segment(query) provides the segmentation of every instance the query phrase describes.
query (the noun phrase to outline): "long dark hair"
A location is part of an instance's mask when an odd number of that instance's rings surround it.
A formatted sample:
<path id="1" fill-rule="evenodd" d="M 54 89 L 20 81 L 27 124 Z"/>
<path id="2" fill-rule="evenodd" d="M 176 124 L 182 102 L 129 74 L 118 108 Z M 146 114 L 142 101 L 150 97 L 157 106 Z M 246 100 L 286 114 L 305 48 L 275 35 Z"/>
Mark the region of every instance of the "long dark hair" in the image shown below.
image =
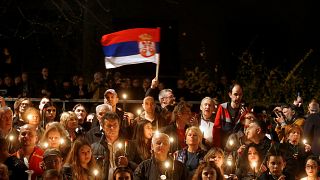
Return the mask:
<path id="1" fill-rule="evenodd" d="M 248 158 L 248 154 L 249 148 L 254 148 L 257 152 L 259 157 L 259 161 L 257 162 L 257 166 L 255 166 L 259 169 L 263 159 L 262 154 L 257 144 L 251 143 L 245 149 L 242 156 L 240 156 L 239 161 L 239 167 L 237 173 L 236 173 L 239 178 L 239 176 L 241 177 L 246 176 L 250 169 L 251 169 L 250 164 Z"/>
<path id="2" fill-rule="evenodd" d="M 145 124 L 146 126 L 149 122 L 152 125 L 150 121 L 146 120 L 142 120 L 137 123 L 136 134 L 135 139 L 137 143 L 137 150 L 140 156 L 143 160 L 147 159 L 151 157 L 151 138 L 146 144 L 145 140 L 144 131 Z"/>

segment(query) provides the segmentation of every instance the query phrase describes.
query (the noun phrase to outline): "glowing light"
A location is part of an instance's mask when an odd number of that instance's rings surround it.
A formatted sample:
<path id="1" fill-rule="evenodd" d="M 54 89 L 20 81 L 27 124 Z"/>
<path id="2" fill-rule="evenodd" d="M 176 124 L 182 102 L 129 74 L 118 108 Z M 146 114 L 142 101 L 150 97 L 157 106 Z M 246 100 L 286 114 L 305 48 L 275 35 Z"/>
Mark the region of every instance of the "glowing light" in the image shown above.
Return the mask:
<path id="1" fill-rule="evenodd" d="M 142 112 L 142 110 L 141 109 L 137 109 L 137 113 L 139 116 Z"/>
<path id="2" fill-rule="evenodd" d="M 46 142 L 44 142 L 43 145 L 45 148 L 48 148 L 49 144 Z"/>
<path id="3" fill-rule="evenodd" d="M 167 170 L 170 166 L 170 162 L 166 161 L 164 164 L 164 165 Z"/>
<path id="4" fill-rule="evenodd" d="M 161 133 L 157 130 L 155 130 L 154 135 L 157 136 Z"/>
<path id="5" fill-rule="evenodd" d="M 173 143 L 174 142 L 174 138 L 172 137 L 169 138 L 170 143 Z"/>
<path id="6" fill-rule="evenodd" d="M 65 143 L 65 140 L 62 138 L 60 138 L 60 143 L 61 145 Z"/>
<path id="7" fill-rule="evenodd" d="M 166 175 L 161 175 L 160 178 L 161 180 L 165 180 L 166 179 Z"/>
<path id="8" fill-rule="evenodd" d="M 16 138 L 12 135 L 9 135 L 8 139 L 9 137 L 9 141 L 12 141 Z"/>
<path id="9" fill-rule="evenodd" d="M 99 173 L 100 172 L 96 169 L 94 169 L 93 172 L 94 176 L 97 176 Z"/>
<path id="10" fill-rule="evenodd" d="M 125 94 L 122 95 L 123 99 L 127 99 L 127 94 L 123 93 Z"/>
<path id="11" fill-rule="evenodd" d="M 303 144 L 306 144 L 307 142 L 307 140 L 305 139 L 303 139 Z"/>
<path id="12" fill-rule="evenodd" d="M 119 149 L 122 149 L 123 145 L 122 143 L 118 143 L 117 145 Z"/>
<path id="13" fill-rule="evenodd" d="M 257 167 L 257 162 L 255 161 L 252 162 L 252 167 L 255 168 Z"/>
<path id="14" fill-rule="evenodd" d="M 229 145 L 232 146 L 234 145 L 234 142 L 231 138 L 229 141 Z"/>
<path id="15" fill-rule="evenodd" d="M 230 166 L 232 166 L 232 160 L 228 159 L 227 161 L 227 165 Z"/>

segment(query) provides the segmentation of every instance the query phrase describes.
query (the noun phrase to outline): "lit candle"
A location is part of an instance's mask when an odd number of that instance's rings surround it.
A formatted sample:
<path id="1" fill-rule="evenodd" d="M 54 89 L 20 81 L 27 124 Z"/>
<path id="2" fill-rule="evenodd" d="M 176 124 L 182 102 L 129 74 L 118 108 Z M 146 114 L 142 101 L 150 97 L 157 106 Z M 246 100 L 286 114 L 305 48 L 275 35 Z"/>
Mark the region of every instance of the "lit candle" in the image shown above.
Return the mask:
<path id="1" fill-rule="evenodd" d="M 122 149 L 123 146 L 122 143 L 118 143 L 117 145 L 118 149 Z"/>
<path id="2" fill-rule="evenodd" d="M 141 109 L 137 109 L 137 114 L 139 117 L 142 111 Z"/>
<path id="3" fill-rule="evenodd" d="M 64 144 L 65 142 L 66 141 L 62 138 L 60 138 L 60 145 Z"/>
<path id="4" fill-rule="evenodd" d="M 305 139 L 303 139 L 303 144 L 307 144 L 307 140 Z"/>
<path id="5" fill-rule="evenodd" d="M 157 129 L 154 133 L 155 136 L 158 136 L 160 133 Z"/>
<path id="6" fill-rule="evenodd" d="M 232 146 L 233 146 L 234 142 L 231 138 L 229 141 L 229 145 Z"/>
<path id="7" fill-rule="evenodd" d="M 232 160 L 230 159 L 227 160 L 227 164 L 230 168 L 232 165 Z"/>
<path id="8" fill-rule="evenodd" d="M 127 139 L 124 144 L 124 155 L 126 156 L 127 153 L 126 152 L 128 143 Z"/>
<path id="9" fill-rule="evenodd" d="M 126 104 L 127 94 L 125 92 L 122 96 L 124 101 L 123 104 L 123 111 L 126 111 Z"/>
<path id="10" fill-rule="evenodd" d="M 12 141 L 10 142 L 14 141 L 15 138 L 14 135 L 9 135 L 8 139 L 10 140 L 8 141 Z"/>
<path id="11" fill-rule="evenodd" d="M 93 179 L 96 179 L 96 177 L 99 173 L 100 172 L 96 169 L 94 169 L 93 172 L 95 178 Z"/>
<path id="12" fill-rule="evenodd" d="M 169 138 L 170 143 L 173 143 L 174 142 L 174 138 L 172 137 Z"/>
<path id="13" fill-rule="evenodd" d="M 44 142 L 43 145 L 45 148 L 48 148 L 49 144 L 46 142 Z"/>
<path id="14" fill-rule="evenodd" d="M 257 162 L 255 161 L 253 161 L 251 165 L 253 169 L 253 174 L 255 178 L 255 170 L 257 166 Z"/>

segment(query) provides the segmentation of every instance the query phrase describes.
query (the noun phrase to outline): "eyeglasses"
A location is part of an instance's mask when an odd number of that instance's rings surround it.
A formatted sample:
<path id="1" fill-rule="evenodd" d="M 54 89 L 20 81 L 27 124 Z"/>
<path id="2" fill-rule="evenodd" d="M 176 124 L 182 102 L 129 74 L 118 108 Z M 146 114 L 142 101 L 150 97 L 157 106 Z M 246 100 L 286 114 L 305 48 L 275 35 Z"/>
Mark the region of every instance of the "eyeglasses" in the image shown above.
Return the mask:
<path id="1" fill-rule="evenodd" d="M 316 169 L 317 167 L 318 166 L 312 165 L 306 165 L 306 169 Z"/>

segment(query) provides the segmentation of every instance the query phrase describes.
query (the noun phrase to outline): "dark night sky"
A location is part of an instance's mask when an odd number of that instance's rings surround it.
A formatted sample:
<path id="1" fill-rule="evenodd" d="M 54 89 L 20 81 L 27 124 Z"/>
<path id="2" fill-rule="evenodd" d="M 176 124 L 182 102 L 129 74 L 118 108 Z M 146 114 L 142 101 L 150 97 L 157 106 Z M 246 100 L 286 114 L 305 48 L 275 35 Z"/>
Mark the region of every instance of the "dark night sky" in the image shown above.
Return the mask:
<path id="1" fill-rule="evenodd" d="M 33 71 L 43 65 L 60 66 L 56 73 L 74 73 L 85 70 L 90 73 L 96 70 L 104 70 L 102 51 L 99 42 L 101 35 L 128 28 L 141 27 L 162 27 L 161 50 L 161 65 L 160 70 L 161 76 L 168 77 L 177 76 L 182 73 L 183 67 L 192 67 L 196 64 L 203 64 L 207 62 L 210 67 L 216 64 L 222 65 L 227 73 L 235 70 L 236 60 L 235 56 L 240 54 L 244 50 L 248 48 L 253 51 L 261 51 L 265 52 L 269 64 L 288 64 L 289 67 L 294 65 L 306 52 L 308 48 L 319 49 L 319 29 L 317 25 L 319 14 L 311 0 L 298 1 L 294 0 L 277 1 L 273 0 L 264 1 L 244 0 L 193 1 L 189 0 L 118 0 L 114 1 L 88 0 L 86 4 L 84 0 L 57 1 L 53 0 L 35 0 L 31 1 L 5 0 L 0 3 L 0 45 L 10 47 L 15 55 L 16 61 L 22 70 Z M 117 69 L 121 71 L 126 72 L 134 70 L 137 74 L 152 76 L 154 72 L 155 66 L 151 64 L 142 64 Z M 201 51 L 206 53 L 205 60 L 200 55 Z M 75 68 L 69 68 L 75 64 Z"/>

